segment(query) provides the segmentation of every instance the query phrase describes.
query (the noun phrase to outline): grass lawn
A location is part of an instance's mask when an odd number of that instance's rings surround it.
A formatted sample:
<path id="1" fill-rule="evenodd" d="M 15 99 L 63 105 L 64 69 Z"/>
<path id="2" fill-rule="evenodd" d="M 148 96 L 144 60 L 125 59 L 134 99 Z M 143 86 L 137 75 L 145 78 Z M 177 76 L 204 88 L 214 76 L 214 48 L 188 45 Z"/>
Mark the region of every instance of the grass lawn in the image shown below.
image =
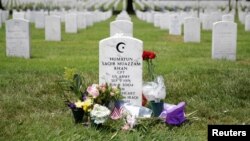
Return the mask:
<path id="1" fill-rule="evenodd" d="M 199 141 L 207 140 L 207 124 L 250 124 L 250 117 L 250 32 L 244 32 L 244 26 L 238 22 L 237 61 L 215 60 L 211 60 L 211 31 L 202 31 L 201 36 L 201 43 L 183 43 L 183 36 L 170 36 L 167 31 L 163 31 L 132 16 L 134 27 L 134 37 L 143 41 L 144 49 L 153 51 L 157 53 L 157 57 L 154 61 L 156 73 L 164 76 L 167 89 L 167 96 L 164 102 L 175 104 L 181 101 L 187 102 L 186 113 L 196 112 L 190 116 L 188 121 L 179 127 L 174 127 L 153 121 L 145 121 L 145 128 L 137 128 L 133 131 L 125 132 L 119 130 L 121 123 L 116 122 L 110 127 L 100 129 L 92 128 L 85 128 L 80 125 L 74 125 L 71 111 L 64 105 L 62 93 L 57 84 L 56 81 L 62 78 L 64 67 L 71 67 L 76 68 L 80 71 L 90 80 L 94 83 L 98 83 L 98 45 L 100 40 L 109 36 L 109 23 L 115 19 L 115 16 L 104 22 L 97 23 L 93 26 L 84 30 L 80 30 L 78 34 L 66 34 L 62 25 L 62 42 L 49 42 L 44 40 L 44 30 L 36 29 L 31 25 L 31 50 L 32 59 L 12 58 L 7 58 L 5 54 L 5 30 L 3 26 L 0 30 L 0 140 L 13 141 L 21 140 L 25 141 L 30 140 L 68 141 L 77 140 L 115 140 L 119 141 L 124 140 L 132 141 L 145 140 L 149 141 L 164 140 L 178 141 L 182 140 Z"/>

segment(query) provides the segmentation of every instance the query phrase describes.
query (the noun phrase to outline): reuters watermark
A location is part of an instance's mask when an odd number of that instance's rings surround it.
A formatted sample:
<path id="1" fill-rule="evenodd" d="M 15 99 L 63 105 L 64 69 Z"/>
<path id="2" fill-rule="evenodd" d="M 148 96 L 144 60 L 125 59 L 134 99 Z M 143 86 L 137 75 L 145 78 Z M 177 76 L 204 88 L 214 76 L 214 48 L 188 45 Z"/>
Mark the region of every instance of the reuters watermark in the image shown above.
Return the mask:
<path id="1" fill-rule="evenodd" d="M 250 132 L 250 125 L 208 125 L 208 141 L 210 141 L 218 139 L 229 138 L 229 137 L 233 139 L 239 139 L 239 141 L 247 141 L 249 140 Z"/>

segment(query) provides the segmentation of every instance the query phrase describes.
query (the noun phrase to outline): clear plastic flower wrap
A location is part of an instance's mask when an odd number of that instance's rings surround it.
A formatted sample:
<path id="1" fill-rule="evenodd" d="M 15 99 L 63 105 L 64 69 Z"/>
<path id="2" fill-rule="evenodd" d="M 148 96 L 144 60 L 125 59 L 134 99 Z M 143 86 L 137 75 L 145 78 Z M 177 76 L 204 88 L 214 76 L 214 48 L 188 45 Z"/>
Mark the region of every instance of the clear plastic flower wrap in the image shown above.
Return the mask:
<path id="1" fill-rule="evenodd" d="M 166 88 L 164 82 L 164 78 L 161 76 L 157 76 L 155 80 L 153 81 L 155 82 L 147 82 L 143 84 L 143 93 L 147 100 L 150 101 L 160 102 L 161 99 L 165 99 L 166 95 Z"/>

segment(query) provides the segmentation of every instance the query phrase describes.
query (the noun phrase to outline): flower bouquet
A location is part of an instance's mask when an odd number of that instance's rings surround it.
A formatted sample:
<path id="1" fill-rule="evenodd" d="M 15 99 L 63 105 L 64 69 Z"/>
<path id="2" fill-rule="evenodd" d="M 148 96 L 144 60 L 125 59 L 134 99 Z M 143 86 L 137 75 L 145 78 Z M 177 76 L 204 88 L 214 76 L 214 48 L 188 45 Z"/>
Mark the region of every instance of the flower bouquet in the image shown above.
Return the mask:
<path id="1" fill-rule="evenodd" d="M 87 88 L 87 92 L 89 96 L 90 96 L 94 99 L 94 103 L 95 103 L 108 107 L 111 111 L 114 107 L 114 104 L 115 102 L 120 100 L 124 98 L 121 94 L 121 90 L 119 85 L 117 86 L 113 86 L 110 84 L 104 83 L 106 84 L 97 85 L 99 84 L 93 84 Z"/>
<path id="2" fill-rule="evenodd" d="M 154 69 L 153 60 L 156 56 L 157 55 L 153 52 L 149 51 L 144 51 L 142 56 L 144 61 L 148 62 L 147 63 L 148 77 L 149 75 L 150 81 L 148 82 L 144 82 L 143 87 L 143 94 L 145 98 L 149 101 L 150 105 L 149 105 L 153 112 L 153 115 L 157 117 L 160 115 L 163 109 L 163 101 L 161 100 L 165 99 L 166 95 L 166 88 L 164 82 L 164 80 L 162 76 L 156 76 L 154 72 Z"/>
<path id="3" fill-rule="evenodd" d="M 71 109 L 75 120 L 75 123 L 80 123 L 83 121 L 83 117 L 85 113 L 83 108 L 82 107 L 83 104 L 84 104 L 86 108 L 86 104 L 89 104 L 90 101 L 89 100 L 84 103 L 83 103 L 83 99 L 82 94 L 84 90 L 83 79 L 77 72 L 76 74 L 76 69 L 72 68 L 65 68 L 63 79 L 58 82 L 59 84 L 59 85 L 63 91 L 64 96 L 65 100 L 65 104 Z"/>
<path id="4" fill-rule="evenodd" d="M 65 68 L 64 76 L 63 80 L 59 81 L 59 83 L 64 92 L 64 95 L 66 99 L 65 102 L 67 106 L 71 109 L 74 116 L 75 122 L 76 123 L 82 123 L 84 122 L 87 126 L 92 121 L 96 124 L 100 124 L 105 122 L 105 121 L 109 116 L 114 107 L 115 106 L 113 106 L 115 102 L 122 99 L 123 97 L 121 94 L 121 90 L 119 86 L 113 86 L 109 84 L 101 84 L 103 85 L 93 84 L 89 86 L 88 86 L 84 83 L 84 79 L 80 74 L 76 73 L 76 69 L 73 69 Z M 73 93 L 74 95 L 71 94 Z"/>
<path id="5" fill-rule="evenodd" d="M 144 96 L 150 104 L 149 105 L 153 112 L 153 116 L 158 117 L 159 117 L 164 120 L 166 124 L 175 125 L 179 125 L 183 123 L 186 119 L 185 112 L 185 108 L 186 104 L 185 102 L 181 102 L 176 105 L 172 104 L 165 103 L 161 100 L 165 99 L 166 95 L 166 88 L 164 82 L 164 78 L 161 76 L 156 76 L 154 73 L 154 68 L 153 61 L 152 61 L 156 56 L 154 52 L 148 51 L 144 51 L 142 57 L 143 55 L 143 60 L 147 62 L 147 68 L 150 81 L 143 84 L 143 94 Z"/>

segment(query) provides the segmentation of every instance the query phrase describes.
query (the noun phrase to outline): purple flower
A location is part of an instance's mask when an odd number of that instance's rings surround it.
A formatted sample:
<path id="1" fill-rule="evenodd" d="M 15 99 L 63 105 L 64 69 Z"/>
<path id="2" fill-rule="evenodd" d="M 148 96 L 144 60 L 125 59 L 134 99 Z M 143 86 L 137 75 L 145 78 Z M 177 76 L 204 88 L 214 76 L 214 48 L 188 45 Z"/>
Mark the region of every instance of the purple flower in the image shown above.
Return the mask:
<path id="1" fill-rule="evenodd" d="M 88 98 L 87 97 L 86 95 L 82 95 L 82 101 L 84 101 Z"/>
<path id="2" fill-rule="evenodd" d="M 77 106 L 73 103 L 68 103 L 68 107 L 72 108 L 70 109 L 75 109 L 76 107 Z"/>
<path id="3" fill-rule="evenodd" d="M 186 119 L 185 114 L 185 106 L 186 106 L 185 102 L 181 102 L 177 105 L 173 105 L 167 104 L 164 105 L 164 109 L 160 116 L 160 117 L 164 119 L 167 124 L 174 125 L 179 125 L 183 123 Z"/>

